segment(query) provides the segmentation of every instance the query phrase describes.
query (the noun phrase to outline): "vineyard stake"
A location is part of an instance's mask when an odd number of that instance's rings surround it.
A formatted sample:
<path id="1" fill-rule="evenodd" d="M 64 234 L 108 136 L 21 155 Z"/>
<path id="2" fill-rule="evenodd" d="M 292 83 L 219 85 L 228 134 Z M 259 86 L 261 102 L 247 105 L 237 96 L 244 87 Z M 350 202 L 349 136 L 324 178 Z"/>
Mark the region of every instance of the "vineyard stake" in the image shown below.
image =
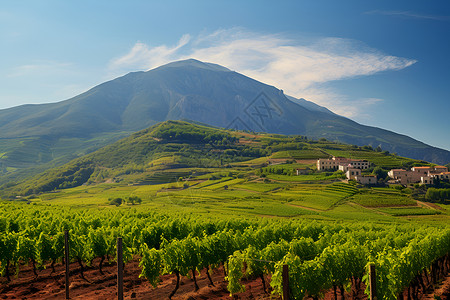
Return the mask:
<path id="1" fill-rule="evenodd" d="M 123 300 L 123 255 L 122 242 L 122 238 L 118 236 L 117 241 L 117 280 L 118 278 L 117 287 L 118 291 L 117 289 L 118 300 Z"/>
<path id="2" fill-rule="evenodd" d="M 376 281 L 376 275 L 375 264 L 370 264 L 369 267 L 370 288 L 370 299 L 373 300 L 377 300 Z"/>
<path id="3" fill-rule="evenodd" d="M 286 265 L 283 265 L 282 279 L 283 289 L 283 300 L 289 300 L 289 274 L 288 265 L 284 264 Z"/>
<path id="4" fill-rule="evenodd" d="M 65 299 L 70 299 L 69 292 L 69 235 L 68 230 L 66 230 L 64 231 L 65 243 Z"/>

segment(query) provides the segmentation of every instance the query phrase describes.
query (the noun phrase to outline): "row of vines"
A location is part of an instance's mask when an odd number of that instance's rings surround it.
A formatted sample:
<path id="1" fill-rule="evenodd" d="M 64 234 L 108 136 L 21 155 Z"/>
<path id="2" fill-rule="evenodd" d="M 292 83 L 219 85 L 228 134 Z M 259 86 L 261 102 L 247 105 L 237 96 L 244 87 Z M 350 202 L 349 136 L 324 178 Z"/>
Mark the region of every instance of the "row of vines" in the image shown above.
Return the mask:
<path id="1" fill-rule="evenodd" d="M 450 230 L 449 226 L 401 225 L 376 225 L 364 222 L 334 223 L 305 220 L 248 219 L 200 216 L 191 214 L 162 214 L 133 209 L 125 210 L 97 209 L 73 209 L 40 205 L 38 209 L 32 205 L 5 203 L 0 205 L 0 273 L 9 281 L 12 275 L 19 273 L 22 265 L 31 264 L 37 277 L 40 268 L 52 267 L 64 259 L 64 229 L 69 231 L 70 259 L 80 264 L 81 276 L 86 265 L 90 266 L 94 258 L 100 258 L 98 267 L 101 273 L 104 260 L 115 258 L 117 237 L 122 237 L 125 263 L 135 257 L 140 259 L 141 275 L 156 287 L 163 274 L 175 274 L 177 281 L 169 297 L 176 293 L 182 276 L 191 276 L 197 289 L 196 272 L 205 272 L 213 286 L 210 274 L 212 269 L 223 264 L 230 294 L 237 294 L 245 289 L 240 281 L 245 277 L 260 278 L 264 289 L 276 295 L 282 295 L 282 269 L 284 264 L 289 266 L 289 287 L 292 298 L 301 300 L 307 295 L 317 300 L 330 290 L 336 295 L 350 290 L 356 294 L 367 285 L 369 279 L 366 272 L 368 264 L 375 263 L 377 270 L 378 299 L 396 299 L 405 293 L 411 298 L 417 298 L 419 289 L 424 291 L 450 270 Z"/>

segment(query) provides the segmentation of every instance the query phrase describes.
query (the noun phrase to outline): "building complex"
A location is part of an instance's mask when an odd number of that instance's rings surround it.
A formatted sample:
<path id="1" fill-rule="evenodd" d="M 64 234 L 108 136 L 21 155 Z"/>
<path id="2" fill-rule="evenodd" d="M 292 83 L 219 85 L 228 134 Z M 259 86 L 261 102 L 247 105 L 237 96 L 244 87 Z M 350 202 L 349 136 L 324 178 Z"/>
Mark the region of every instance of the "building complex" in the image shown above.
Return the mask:
<path id="1" fill-rule="evenodd" d="M 443 180 L 447 181 L 450 180 L 450 172 L 448 172 L 448 168 L 444 166 L 437 166 L 433 167 L 413 167 L 409 170 L 401 169 L 393 169 L 388 172 L 388 176 L 392 178 L 394 182 L 399 183 L 404 185 L 414 183 L 430 184 L 434 184 L 438 180 Z"/>
<path id="2" fill-rule="evenodd" d="M 346 175 L 347 179 L 355 180 L 359 183 L 364 184 L 377 184 L 377 177 L 374 175 L 361 175 L 362 170 L 370 169 L 370 162 L 366 160 L 362 160 L 350 159 L 342 157 L 334 157 L 331 159 L 317 159 L 317 170 L 321 171 L 334 170 L 339 170 L 343 171 Z"/>
<path id="3" fill-rule="evenodd" d="M 341 157 L 334 157 L 331 159 L 317 159 L 317 171 L 329 171 L 342 170 L 346 175 L 347 179 L 356 181 L 362 184 L 377 184 L 377 177 L 374 175 L 362 175 L 362 171 L 370 168 L 370 162 L 366 160 L 360 160 Z M 388 172 L 388 176 L 392 178 L 391 183 L 397 183 L 405 185 L 413 183 L 432 184 L 439 180 L 444 181 L 450 181 L 450 173 L 447 167 L 443 166 L 422 166 L 420 167 L 413 167 L 409 170 L 401 169 L 393 169 Z"/>

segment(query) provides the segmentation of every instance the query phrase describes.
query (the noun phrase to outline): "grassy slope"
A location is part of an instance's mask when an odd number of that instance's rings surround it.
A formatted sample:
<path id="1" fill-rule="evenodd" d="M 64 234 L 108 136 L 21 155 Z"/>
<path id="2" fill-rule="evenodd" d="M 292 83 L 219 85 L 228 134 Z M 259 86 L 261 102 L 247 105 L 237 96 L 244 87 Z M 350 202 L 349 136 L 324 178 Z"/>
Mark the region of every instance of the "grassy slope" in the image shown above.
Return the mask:
<path id="1" fill-rule="evenodd" d="M 214 173 L 214 168 L 233 167 L 235 172 L 242 172 L 243 176 L 259 163 L 263 165 L 265 157 L 281 160 L 313 160 L 319 157 L 329 157 L 336 154 L 358 158 L 370 159 L 378 165 L 388 167 L 401 167 L 419 163 L 418 161 L 373 151 L 353 146 L 324 141 L 312 141 L 300 136 L 289 136 L 265 134 L 253 135 L 245 133 L 229 131 L 180 121 L 167 121 L 138 132 L 90 154 L 78 158 L 63 166 L 49 170 L 30 179 L 19 183 L 12 187 L 3 187 L 2 195 L 28 195 L 63 188 L 74 187 L 86 183 L 96 183 L 108 181 L 134 183 L 162 183 L 176 180 L 180 177 L 198 176 L 207 173 Z M 304 181 L 311 178 L 295 177 L 289 176 L 288 180 Z M 272 179 L 285 180 L 282 176 L 275 175 Z M 325 179 L 322 174 L 318 174 L 316 179 Z"/>
<path id="2" fill-rule="evenodd" d="M 33 181 L 27 181 L 10 188 L 10 196 L 42 188 L 43 194 L 27 197 L 33 202 L 82 208 L 91 207 L 108 207 L 108 198 L 138 196 L 144 200 L 142 206 L 133 206 L 139 209 L 152 209 L 211 214 L 227 214 L 309 218 L 322 219 L 367 219 L 381 221 L 405 221 L 404 215 L 423 216 L 431 220 L 448 218 L 447 205 L 442 209 L 420 206 L 409 193 L 391 188 L 363 188 L 343 183 L 334 173 L 316 173 L 298 176 L 278 174 L 269 174 L 265 180 L 257 175 L 261 169 L 292 170 L 298 167 L 314 167 L 314 154 L 323 157 L 337 155 L 368 159 L 386 167 L 398 167 L 421 163 L 417 161 L 361 148 L 324 141 L 313 141 L 298 137 L 262 134 L 257 135 L 216 129 L 184 122 L 168 121 L 142 131 L 86 156 L 77 159 L 68 164 L 36 176 Z M 56 191 L 45 190 L 51 183 L 62 185 L 72 179 L 74 187 L 61 190 L 59 185 Z M 274 163 L 265 168 L 269 160 Z M 80 185 L 87 181 L 89 185 Z M 81 176 L 83 181 L 77 181 Z"/>

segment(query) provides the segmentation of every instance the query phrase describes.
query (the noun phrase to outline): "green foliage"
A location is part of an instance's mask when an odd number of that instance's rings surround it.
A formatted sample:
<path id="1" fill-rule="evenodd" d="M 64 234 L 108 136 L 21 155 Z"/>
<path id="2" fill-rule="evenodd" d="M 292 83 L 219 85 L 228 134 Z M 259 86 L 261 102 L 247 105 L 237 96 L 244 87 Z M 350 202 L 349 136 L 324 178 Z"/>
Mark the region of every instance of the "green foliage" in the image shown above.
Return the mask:
<path id="1" fill-rule="evenodd" d="M 208 127 L 195 125 L 185 122 L 180 122 L 168 121 L 161 124 L 154 129 L 152 133 L 155 138 L 174 142 L 201 144 L 214 144 L 220 146 L 235 144 L 238 140 L 236 137 L 232 136 L 226 131 L 221 131 Z"/>
<path id="2" fill-rule="evenodd" d="M 359 194 L 354 195 L 350 200 L 367 207 L 378 207 L 401 206 L 413 206 L 417 205 L 416 201 L 406 194 L 402 193 L 402 190 L 398 191 L 396 189 L 392 189 L 392 191 L 378 191 L 374 190 Z"/>
<path id="3" fill-rule="evenodd" d="M 385 180 L 388 176 L 388 171 L 387 171 L 382 168 L 378 166 L 374 168 L 372 172 L 373 175 L 376 175 L 378 180 Z"/>
<path id="4" fill-rule="evenodd" d="M 242 274 L 243 263 L 242 254 L 237 250 L 233 255 L 229 257 L 228 262 L 228 269 L 227 267 L 228 276 L 225 278 L 228 282 L 227 288 L 230 293 L 230 296 L 240 292 L 245 291 L 245 287 L 240 282 L 241 277 L 242 279 L 243 273 Z"/>
<path id="5" fill-rule="evenodd" d="M 140 197 L 136 196 L 129 196 L 131 197 L 126 197 L 125 199 L 126 203 L 134 205 L 136 204 L 140 204 L 142 203 L 142 199 Z"/>
<path id="6" fill-rule="evenodd" d="M 1 267 L 20 265 L 19 261 L 25 262 L 35 260 L 42 265 L 63 258 L 64 229 L 69 229 L 70 257 L 81 265 L 88 264 L 94 257 L 114 256 L 117 236 L 123 237 L 125 261 L 134 256 L 139 257 L 142 270 L 141 277 L 147 278 L 152 285 L 156 286 L 161 275 L 174 273 L 189 277 L 193 270 L 209 269 L 223 263 L 228 266 L 228 287 L 231 294 L 237 294 L 243 290 L 242 278 L 255 276 L 270 278 L 275 295 L 280 295 L 282 288 L 281 272 L 283 264 L 288 264 L 290 271 L 290 287 L 294 298 L 320 297 L 333 286 L 346 287 L 353 278 L 364 279 L 365 267 L 368 262 L 375 262 L 378 268 L 380 293 L 387 299 L 392 299 L 402 290 L 423 270 L 448 253 L 450 246 L 450 232 L 447 224 L 400 223 L 340 222 L 293 218 L 245 218 L 220 214 L 156 213 L 146 208 L 125 206 L 117 209 L 105 208 L 92 208 L 76 209 L 65 206 L 40 203 L 36 211 L 36 206 L 18 203 L 0 203 L 0 253 Z M 339 193 L 343 197 L 356 194 L 359 190 L 350 184 L 336 183 L 327 187 L 324 191 Z M 401 193 L 393 189 L 376 189 L 371 192 L 386 196 L 390 190 L 395 196 Z M 17 222 L 8 222 L 13 216 Z"/>
<path id="7" fill-rule="evenodd" d="M 107 200 L 109 200 L 109 204 L 112 205 L 119 206 L 123 203 L 123 199 L 118 197 L 117 198 L 109 199 Z"/>
<path id="8" fill-rule="evenodd" d="M 161 255 L 161 251 L 153 248 L 150 249 L 146 246 L 142 252 L 142 257 L 138 265 L 143 269 L 139 277 L 145 277 L 150 283 L 154 287 L 156 287 L 160 280 L 160 276 L 162 272 L 163 261 Z"/>
<path id="9" fill-rule="evenodd" d="M 446 200 L 450 200 L 450 189 L 439 189 L 430 187 L 427 190 L 425 198 L 428 200 L 435 202 L 442 202 Z"/>

